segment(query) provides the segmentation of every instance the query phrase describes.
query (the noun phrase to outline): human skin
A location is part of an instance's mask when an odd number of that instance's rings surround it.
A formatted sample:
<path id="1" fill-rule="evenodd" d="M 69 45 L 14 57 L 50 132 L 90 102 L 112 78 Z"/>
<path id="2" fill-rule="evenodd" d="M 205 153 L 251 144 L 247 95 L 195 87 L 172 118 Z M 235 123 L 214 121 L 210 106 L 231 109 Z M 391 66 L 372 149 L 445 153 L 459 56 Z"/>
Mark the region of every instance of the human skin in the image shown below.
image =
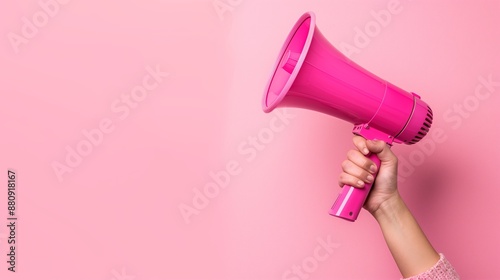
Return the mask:
<path id="1" fill-rule="evenodd" d="M 436 264 L 440 257 L 429 241 L 399 194 L 397 186 L 397 174 L 398 160 L 387 144 L 382 141 L 367 140 L 360 136 L 355 136 L 353 140 L 355 148 L 349 151 L 346 159 L 342 164 L 342 172 L 339 177 L 339 186 L 349 185 L 360 188 L 366 183 L 373 182 L 377 167 L 371 160 L 366 157 L 370 152 L 376 154 L 381 159 L 381 164 L 375 179 L 375 183 L 363 207 L 377 220 L 382 231 L 384 238 L 393 257 L 401 273 L 404 278 L 417 275 L 428 270 Z"/>

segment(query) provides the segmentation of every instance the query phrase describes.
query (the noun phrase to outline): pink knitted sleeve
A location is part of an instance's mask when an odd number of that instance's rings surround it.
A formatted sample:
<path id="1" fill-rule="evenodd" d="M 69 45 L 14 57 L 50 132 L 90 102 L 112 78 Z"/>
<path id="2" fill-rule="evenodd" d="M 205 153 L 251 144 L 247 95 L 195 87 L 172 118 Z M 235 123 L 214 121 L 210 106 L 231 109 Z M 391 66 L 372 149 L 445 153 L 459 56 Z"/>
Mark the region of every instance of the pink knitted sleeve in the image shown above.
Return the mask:
<path id="1" fill-rule="evenodd" d="M 452 266 L 444 256 L 443 254 L 440 254 L 440 258 L 438 262 L 431 268 L 429 270 L 418 275 L 403 279 L 404 280 L 456 280 L 460 279 L 458 274 Z"/>

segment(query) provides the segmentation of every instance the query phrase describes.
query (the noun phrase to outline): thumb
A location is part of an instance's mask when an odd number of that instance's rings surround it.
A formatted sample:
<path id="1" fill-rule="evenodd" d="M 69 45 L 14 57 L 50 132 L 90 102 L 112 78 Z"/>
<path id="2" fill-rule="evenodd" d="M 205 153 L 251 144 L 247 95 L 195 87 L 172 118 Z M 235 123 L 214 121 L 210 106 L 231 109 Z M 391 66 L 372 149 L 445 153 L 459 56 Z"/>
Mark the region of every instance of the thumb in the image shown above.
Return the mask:
<path id="1" fill-rule="evenodd" d="M 368 140 L 366 143 L 368 150 L 373 153 L 377 154 L 378 157 L 383 165 L 397 165 L 397 158 L 393 152 L 391 151 L 390 146 L 385 143 L 384 141 L 378 140 Z"/>

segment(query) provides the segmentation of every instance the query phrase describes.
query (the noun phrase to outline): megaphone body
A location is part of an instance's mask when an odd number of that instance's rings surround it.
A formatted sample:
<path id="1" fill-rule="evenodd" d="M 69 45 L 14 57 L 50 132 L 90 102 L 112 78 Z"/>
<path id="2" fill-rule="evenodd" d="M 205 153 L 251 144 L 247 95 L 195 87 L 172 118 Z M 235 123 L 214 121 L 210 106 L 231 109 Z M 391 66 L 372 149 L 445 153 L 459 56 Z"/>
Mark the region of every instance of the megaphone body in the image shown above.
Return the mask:
<path id="1" fill-rule="evenodd" d="M 412 144 L 416 143 L 426 135 L 432 123 L 432 110 L 417 94 L 408 92 L 378 77 L 356 64 L 333 47 L 325 38 L 316 26 L 314 13 L 310 12 L 304 14 L 297 22 L 289 34 L 280 52 L 272 75 L 266 88 L 262 103 L 264 112 L 270 112 L 277 107 L 298 107 L 317 111 L 336 117 L 354 124 L 353 132 L 368 139 L 384 140 L 387 144 L 399 143 Z M 351 221 L 355 221 L 371 189 L 372 184 L 365 184 L 364 188 L 355 188 L 351 186 L 344 186 L 331 209 L 329 214 Z M 380 161 L 376 155 L 369 156 L 380 168 Z"/>

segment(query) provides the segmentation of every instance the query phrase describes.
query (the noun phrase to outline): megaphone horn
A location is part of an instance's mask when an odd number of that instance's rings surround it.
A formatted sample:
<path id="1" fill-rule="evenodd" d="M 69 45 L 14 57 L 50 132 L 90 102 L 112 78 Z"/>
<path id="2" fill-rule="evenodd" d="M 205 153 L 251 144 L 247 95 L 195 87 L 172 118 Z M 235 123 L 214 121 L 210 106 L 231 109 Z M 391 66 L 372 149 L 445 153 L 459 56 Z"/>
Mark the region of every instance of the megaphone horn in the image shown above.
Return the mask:
<path id="1" fill-rule="evenodd" d="M 309 12 L 301 16 L 289 34 L 280 52 L 272 75 L 265 90 L 262 105 L 264 111 L 268 113 L 277 107 L 295 107 L 308 109 L 328 114 L 354 124 L 353 132 L 366 138 L 382 140 L 389 144 L 398 143 L 413 144 L 419 142 L 428 132 L 432 123 L 432 110 L 417 94 L 408 92 L 378 77 L 356 64 L 332 46 L 316 27 L 315 13 Z M 366 184 L 364 188 L 344 187 L 330 210 L 331 215 L 355 222 L 373 184 Z M 380 162 L 377 156 L 372 154 L 368 156 L 380 167 Z"/>

